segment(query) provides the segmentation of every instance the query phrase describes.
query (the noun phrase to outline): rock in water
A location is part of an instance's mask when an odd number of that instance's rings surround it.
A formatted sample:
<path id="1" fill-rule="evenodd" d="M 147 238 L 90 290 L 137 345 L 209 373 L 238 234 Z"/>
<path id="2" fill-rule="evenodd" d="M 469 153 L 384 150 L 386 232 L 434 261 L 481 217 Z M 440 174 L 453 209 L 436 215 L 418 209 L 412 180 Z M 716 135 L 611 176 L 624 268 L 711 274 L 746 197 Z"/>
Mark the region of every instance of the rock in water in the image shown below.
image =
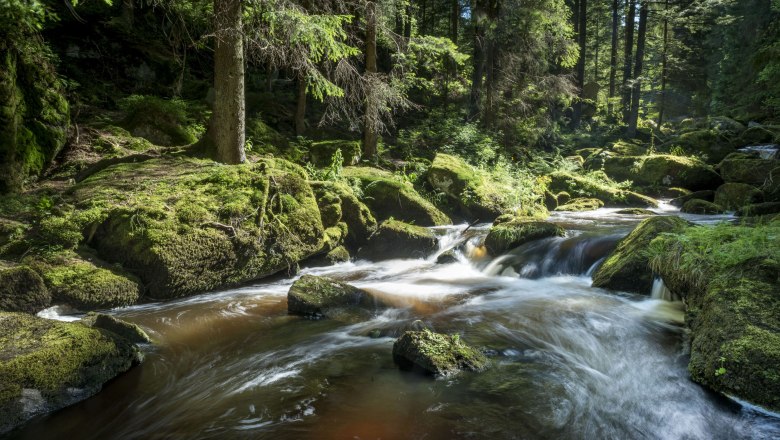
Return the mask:
<path id="1" fill-rule="evenodd" d="M 369 319 L 378 310 L 387 308 L 382 302 L 377 300 L 365 291 L 350 285 L 329 278 L 310 275 L 304 275 L 291 286 L 288 292 L 288 313 L 316 318 L 325 318 L 353 322 Z"/>
<path id="2" fill-rule="evenodd" d="M 499 255 L 505 252 L 528 242 L 544 238 L 557 236 L 561 237 L 565 235 L 565 230 L 561 227 L 555 224 L 543 221 L 537 221 L 525 218 L 515 218 L 513 220 L 494 225 L 490 230 L 485 240 L 485 244 L 489 251 L 494 255 Z"/>
<path id="3" fill-rule="evenodd" d="M 725 212 L 719 205 L 703 200 L 697 199 L 693 199 L 686 202 L 681 208 L 681 212 L 686 213 L 693 214 L 708 215 L 721 214 Z"/>
<path id="4" fill-rule="evenodd" d="M 399 258 L 424 258 L 436 251 L 438 247 L 438 241 L 434 233 L 429 229 L 394 220 L 386 220 L 381 224 L 376 232 L 371 237 L 368 242 L 358 253 L 358 258 L 364 258 L 374 261 Z"/>
<path id="5" fill-rule="evenodd" d="M 131 342 L 109 331 L 89 327 L 81 323 L 71 323 L 55 321 L 19 313 L 0 313 L 0 434 L 37 415 L 59 409 L 84 399 L 98 392 L 104 383 L 127 370 L 140 359 L 139 351 Z"/>
<path id="6" fill-rule="evenodd" d="M 0 267 L 0 311 L 35 313 L 49 306 L 51 302 L 51 297 L 41 277 L 34 271 L 26 266 L 15 266 L 6 268 Z"/>
<path id="7" fill-rule="evenodd" d="M 112 316 L 100 313 L 90 312 L 80 321 L 90 327 L 110 331 L 132 343 L 138 344 L 141 343 L 150 343 L 152 339 L 137 325 L 123 321 Z"/>
<path id="8" fill-rule="evenodd" d="M 462 370 L 475 371 L 483 371 L 487 366 L 487 360 L 481 352 L 474 348 L 467 345 L 461 341 L 458 335 L 446 335 L 432 332 L 426 329 L 422 331 L 408 331 L 395 341 L 393 348 L 393 360 L 401 368 L 407 370 L 416 370 L 437 376 L 450 376 Z"/>

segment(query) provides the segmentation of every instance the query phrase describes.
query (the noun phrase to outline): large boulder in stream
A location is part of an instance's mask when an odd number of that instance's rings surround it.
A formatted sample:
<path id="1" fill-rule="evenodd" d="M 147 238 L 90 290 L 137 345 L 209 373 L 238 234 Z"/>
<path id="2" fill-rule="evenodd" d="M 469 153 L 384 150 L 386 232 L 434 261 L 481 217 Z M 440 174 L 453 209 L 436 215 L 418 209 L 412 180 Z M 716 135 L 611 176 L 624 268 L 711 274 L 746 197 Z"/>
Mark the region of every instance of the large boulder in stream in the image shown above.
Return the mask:
<path id="1" fill-rule="evenodd" d="M 764 198 L 763 193 L 758 189 L 748 184 L 740 183 L 725 183 L 716 190 L 714 202 L 718 205 L 728 210 L 736 210 L 746 205 L 763 202 Z"/>
<path id="2" fill-rule="evenodd" d="M 722 183 L 721 177 L 707 164 L 695 158 L 670 155 L 649 155 L 647 156 L 635 156 L 613 157 L 605 159 L 603 166 L 604 171 L 608 176 L 617 181 L 631 180 L 637 186 L 660 187 L 680 187 L 695 191 L 715 188 Z"/>
<path id="3" fill-rule="evenodd" d="M 17 312 L 23 312 L 33 314 L 49 306 L 51 302 L 51 296 L 42 278 L 33 270 L 27 266 L 5 265 L 0 262 L 0 311 Z"/>
<path id="4" fill-rule="evenodd" d="M 294 270 L 299 261 L 321 252 L 326 245 L 319 209 L 305 172 L 301 167 L 280 159 L 264 158 L 255 163 L 228 166 L 210 161 L 178 157 L 112 165 L 73 187 L 65 196 L 76 209 L 64 219 L 75 224 L 79 239 L 96 248 L 100 257 L 109 263 L 118 264 L 140 278 L 148 296 L 160 299 L 180 297 L 247 282 L 286 270 Z"/>
<path id="5" fill-rule="evenodd" d="M 454 207 L 453 211 L 460 216 L 471 219 L 478 219 L 482 221 L 490 221 L 514 207 L 508 195 L 512 193 L 512 189 L 503 187 L 500 183 L 491 180 L 487 173 L 480 172 L 460 158 L 452 155 L 438 153 L 427 172 L 427 182 L 436 190 L 445 194 Z"/>
<path id="6" fill-rule="evenodd" d="M 481 371 L 487 368 L 488 362 L 485 356 L 478 350 L 465 344 L 458 335 L 446 335 L 432 332 L 427 329 L 420 331 L 408 331 L 395 341 L 393 348 L 393 360 L 401 369 L 419 371 L 425 374 L 443 377 L 451 376 L 462 370 L 473 371 Z"/>
<path id="7" fill-rule="evenodd" d="M 495 224 L 492 226 L 485 239 L 485 245 L 492 255 L 498 255 L 529 242 L 549 237 L 561 237 L 565 235 L 565 230 L 556 224 L 544 221 L 539 221 L 527 218 L 514 218 L 508 221 Z"/>
<path id="8" fill-rule="evenodd" d="M 358 181 L 363 193 L 361 200 L 369 207 L 376 218 L 381 221 L 392 218 L 422 226 L 433 226 L 451 224 L 449 217 L 420 195 L 412 185 L 397 179 L 391 172 L 369 167 L 345 167 L 342 172 L 343 177 Z"/>
<path id="9" fill-rule="evenodd" d="M 703 200 L 697 199 L 693 199 L 686 202 L 681 208 L 681 212 L 690 214 L 709 215 L 722 214 L 726 211 L 719 205 Z"/>
<path id="10" fill-rule="evenodd" d="M 773 181 L 780 179 L 780 160 L 766 159 L 762 159 L 755 155 L 744 153 L 733 153 L 722 160 L 719 166 L 721 175 L 726 183 L 740 183 L 752 185 L 758 187 L 762 187 L 767 184 L 771 185 Z"/>
<path id="11" fill-rule="evenodd" d="M 647 295 L 651 293 L 654 278 L 649 265 L 647 250 L 652 240 L 661 234 L 680 231 L 690 224 L 686 221 L 675 216 L 655 216 L 643 221 L 627 236 L 620 241 L 617 247 L 596 270 L 593 277 L 593 286 L 612 290 L 636 293 Z"/>
<path id="12" fill-rule="evenodd" d="M 371 296 L 368 292 L 350 285 L 329 278 L 310 275 L 304 275 L 293 283 L 288 292 L 288 313 L 295 315 L 300 315 L 317 319 L 322 318 L 332 319 L 340 321 L 355 322 L 369 319 L 379 310 L 386 308 L 385 304 Z"/>
<path id="13" fill-rule="evenodd" d="M 595 198 L 603 201 L 606 206 L 612 206 L 623 207 L 627 206 L 640 207 L 658 207 L 658 202 L 652 198 L 630 191 L 624 189 L 620 189 L 595 179 L 564 171 L 556 171 L 549 174 L 550 181 L 548 185 L 550 191 L 556 193 L 566 192 L 568 194 L 580 197 Z"/>
<path id="14" fill-rule="evenodd" d="M 136 346 L 126 339 L 112 331 L 77 323 L 69 323 L 45 319 L 22 313 L 0 313 L 0 434 L 37 415 L 59 409 L 92 396 L 100 390 L 102 385 L 141 360 L 141 356 Z"/>
<path id="15" fill-rule="evenodd" d="M 780 411 L 780 299 L 780 253 L 776 244 L 780 231 L 780 220 L 752 227 L 723 224 L 713 227 L 691 227 L 677 233 L 659 237 L 653 241 L 650 250 L 652 269 L 660 275 L 669 289 L 684 299 L 686 306 L 685 322 L 690 329 L 690 359 L 688 369 L 693 380 L 720 392 L 763 406 L 772 411 Z"/>
<path id="16" fill-rule="evenodd" d="M 429 229 L 390 219 L 382 222 L 377 230 L 363 247 L 358 252 L 358 258 L 376 261 L 399 258 L 424 258 L 434 253 L 438 248 L 438 241 L 436 235 Z"/>
<path id="17" fill-rule="evenodd" d="M 347 226 L 347 233 L 345 239 L 346 244 L 351 248 L 355 248 L 366 242 L 377 229 L 377 222 L 370 210 L 355 194 L 352 188 L 343 183 L 327 181 L 316 181 L 310 183 L 317 199 L 324 227 L 332 227 L 342 223 Z"/>

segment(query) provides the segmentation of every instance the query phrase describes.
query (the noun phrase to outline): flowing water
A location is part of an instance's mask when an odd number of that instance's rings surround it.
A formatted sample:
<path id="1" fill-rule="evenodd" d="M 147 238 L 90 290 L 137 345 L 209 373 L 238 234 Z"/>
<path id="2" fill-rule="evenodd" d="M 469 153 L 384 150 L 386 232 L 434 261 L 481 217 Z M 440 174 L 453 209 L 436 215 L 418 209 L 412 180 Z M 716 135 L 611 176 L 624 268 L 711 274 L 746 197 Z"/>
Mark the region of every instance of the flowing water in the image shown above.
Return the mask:
<path id="1" fill-rule="evenodd" d="M 594 439 L 707 439 L 780 438 L 780 418 L 711 393 L 688 379 L 681 303 L 665 301 L 662 282 L 651 297 L 611 293 L 590 287 L 591 270 L 639 220 L 603 209 L 592 213 L 554 215 L 552 219 L 568 229 L 567 237 L 532 242 L 490 262 L 478 245 L 488 226 L 439 228 L 441 251 L 455 248 L 458 262 L 436 265 L 436 255 L 426 260 L 395 260 L 377 263 L 357 262 L 306 269 L 302 273 L 330 276 L 369 290 L 395 306 L 369 321 L 351 325 L 325 320 L 310 320 L 286 314 L 286 293 L 293 279 L 276 279 L 253 286 L 164 303 L 155 303 L 114 310 L 112 314 L 145 327 L 156 343 L 146 349 L 146 362 L 110 383 L 96 396 L 59 412 L 37 418 L 8 436 L 20 439 L 147 439 L 180 438 L 247 439 L 436 439 L 463 438 Z M 397 370 L 391 359 L 393 339 L 405 330 L 425 327 L 461 335 L 466 342 L 487 349 L 492 366 L 484 373 L 464 373 L 448 379 L 435 379 Z M 720 217 L 689 217 L 703 223 L 724 220 Z"/>

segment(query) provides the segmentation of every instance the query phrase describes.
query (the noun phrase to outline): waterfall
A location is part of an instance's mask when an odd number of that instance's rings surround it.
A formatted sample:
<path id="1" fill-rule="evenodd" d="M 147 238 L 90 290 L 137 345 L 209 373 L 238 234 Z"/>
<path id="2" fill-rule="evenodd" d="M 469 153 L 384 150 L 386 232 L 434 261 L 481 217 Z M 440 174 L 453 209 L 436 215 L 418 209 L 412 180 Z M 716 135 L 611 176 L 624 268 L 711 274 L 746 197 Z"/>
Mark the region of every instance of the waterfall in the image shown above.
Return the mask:
<path id="1" fill-rule="evenodd" d="M 653 284 L 651 294 L 651 299 L 654 299 L 668 301 L 678 301 L 681 299 L 668 289 L 663 281 L 660 277 L 656 277 Z"/>

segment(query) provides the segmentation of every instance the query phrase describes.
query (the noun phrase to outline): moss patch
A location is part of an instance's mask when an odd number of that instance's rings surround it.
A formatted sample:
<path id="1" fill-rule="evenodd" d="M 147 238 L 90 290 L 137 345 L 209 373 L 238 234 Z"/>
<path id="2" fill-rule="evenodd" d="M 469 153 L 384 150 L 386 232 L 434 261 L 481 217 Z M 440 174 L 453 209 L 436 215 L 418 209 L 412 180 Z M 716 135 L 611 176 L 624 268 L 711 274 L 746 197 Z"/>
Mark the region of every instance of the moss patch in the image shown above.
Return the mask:
<path id="1" fill-rule="evenodd" d="M 26 266 L 0 266 L 0 311 L 17 312 L 23 312 L 33 314 L 49 306 L 51 302 L 51 296 L 42 279 L 35 271 Z"/>
<path id="2" fill-rule="evenodd" d="M 719 205 L 703 200 L 697 199 L 693 199 L 686 202 L 681 208 L 681 212 L 685 213 L 694 214 L 706 215 L 721 214 L 726 211 Z"/>
<path id="3" fill-rule="evenodd" d="M 342 165 L 346 166 L 355 165 L 359 162 L 361 154 L 361 145 L 359 141 L 341 140 L 329 140 L 323 141 L 313 142 L 309 148 L 309 156 L 314 165 L 320 167 L 325 167 L 330 165 L 331 161 L 337 150 L 341 151 L 342 159 Z"/>
<path id="4" fill-rule="evenodd" d="M 376 261 L 397 258 L 424 258 L 433 253 L 438 247 L 438 241 L 433 232 L 428 229 L 391 219 L 383 222 L 365 245 L 359 250 L 358 257 Z"/>
<path id="5" fill-rule="evenodd" d="M 598 199 L 592 198 L 576 198 L 566 202 L 566 203 L 558 206 L 554 211 L 571 211 L 575 212 L 590 211 L 596 210 L 604 206 L 604 202 Z"/>
<path id="6" fill-rule="evenodd" d="M 628 180 L 633 181 L 635 185 L 666 187 L 680 187 L 695 190 L 713 189 L 723 182 L 720 177 L 710 166 L 695 158 L 670 155 L 650 155 L 648 156 L 631 156 L 606 158 L 604 164 L 604 172 L 612 178 L 619 181 Z"/>
<path id="7" fill-rule="evenodd" d="M 763 202 L 763 195 L 761 191 L 751 185 L 739 183 L 727 183 L 720 186 L 715 193 L 714 202 L 728 210 L 736 210 L 746 205 Z"/>
<path id="8" fill-rule="evenodd" d="M 426 329 L 422 331 L 408 331 L 395 341 L 393 348 L 393 359 L 402 369 L 419 370 L 426 374 L 445 377 L 453 375 L 462 370 L 475 371 L 481 371 L 487 368 L 488 362 L 484 355 L 476 349 L 465 344 L 458 335 L 446 335 L 432 332 Z"/>
<path id="9" fill-rule="evenodd" d="M 556 171 L 549 175 L 550 181 L 548 185 L 551 191 L 556 192 L 566 192 L 567 194 L 579 197 L 594 198 L 602 200 L 606 206 L 625 206 L 654 207 L 658 206 L 658 202 L 650 198 L 637 193 L 620 188 L 589 177 L 561 171 Z"/>
<path id="10" fill-rule="evenodd" d="M 761 159 L 754 156 L 742 153 L 734 153 L 725 158 L 720 164 L 720 172 L 723 177 L 724 181 L 731 183 L 740 183 L 749 184 L 758 187 L 762 187 L 766 184 L 771 184 L 771 181 L 776 180 L 780 177 L 780 160 L 775 160 Z"/>
<path id="11" fill-rule="evenodd" d="M 507 222 L 502 222 L 492 227 L 491 228 L 485 240 L 485 244 L 493 255 L 499 255 L 505 252 L 528 242 L 544 238 L 558 236 L 560 237 L 565 235 L 565 230 L 561 227 L 552 223 L 523 218 L 517 218 Z"/>
<path id="12" fill-rule="evenodd" d="M 310 275 L 304 275 L 291 286 L 288 292 L 288 310 L 290 314 L 301 315 L 316 318 L 325 318 L 353 322 L 369 319 L 378 310 L 386 308 L 384 304 L 374 298 L 365 291 L 329 278 Z"/>

